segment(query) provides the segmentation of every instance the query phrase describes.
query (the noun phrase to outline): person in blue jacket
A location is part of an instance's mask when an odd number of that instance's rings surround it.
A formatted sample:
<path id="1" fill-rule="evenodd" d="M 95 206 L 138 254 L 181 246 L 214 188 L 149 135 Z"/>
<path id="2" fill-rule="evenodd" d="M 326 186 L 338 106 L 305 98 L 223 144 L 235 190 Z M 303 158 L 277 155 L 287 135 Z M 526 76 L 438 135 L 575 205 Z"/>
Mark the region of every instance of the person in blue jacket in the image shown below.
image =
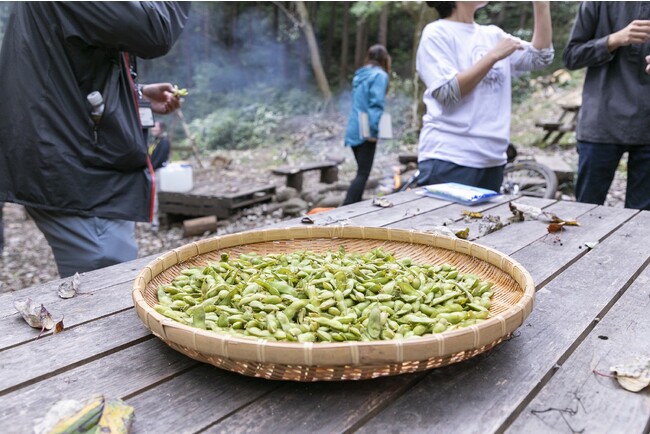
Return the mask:
<path id="1" fill-rule="evenodd" d="M 363 193 L 372 168 L 377 142 L 379 122 L 384 110 L 384 100 L 388 84 L 391 61 L 390 55 L 383 45 L 377 44 L 370 47 L 367 54 L 365 65 L 357 70 L 352 82 L 352 108 L 348 120 L 348 124 L 345 137 L 345 145 L 352 148 L 358 167 L 357 173 L 347 192 L 343 205 L 354 203 L 362 200 Z M 360 124 L 360 112 L 364 118 L 367 113 L 368 128 L 365 132 Z"/>

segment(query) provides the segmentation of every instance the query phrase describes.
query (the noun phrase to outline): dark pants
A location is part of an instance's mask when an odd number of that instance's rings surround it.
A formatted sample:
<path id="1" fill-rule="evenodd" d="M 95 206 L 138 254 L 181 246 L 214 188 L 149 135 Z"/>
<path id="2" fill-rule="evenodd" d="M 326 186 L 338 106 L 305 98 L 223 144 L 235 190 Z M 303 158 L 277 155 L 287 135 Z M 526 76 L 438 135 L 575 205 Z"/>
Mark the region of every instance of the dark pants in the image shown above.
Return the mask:
<path id="1" fill-rule="evenodd" d="M 418 162 L 418 168 L 420 172 L 417 184 L 421 186 L 435 184 L 453 182 L 491 190 L 499 192 L 503 181 L 503 176 L 504 166 L 500 166 L 480 169 L 462 166 L 446 161 L 435 159 Z"/>
<path id="2" fill-rule="evenodd" d="M 63 214 L 34 208 L 26 207 L 28 213 L 43 234 L 51 247 L 61 278 L 71 276 L 77 272 L 81 273 L 132 260 L 137 258 L 138 248 L 134 233 L 135 223 L 130 221 L 107 219 L 96 217 L 83 217 Z"/>
<path id="3" fill-rule="evenodd" d="M 357 173 L 348 190 L 343 205 L 355 203 L 362 200 L 364 190 L 372 169 L 376 148 L 376 142 L 365 142 L 360 145 L 351 147 L 352 148 L 358 167 Z"/>
<path id="4" fill-rule="evenodd" d="M 625 207 L 635 209 L 650 210 L 650 145 L 623 145 L 577 142 L 577 149 L 579 156 L 578 172 L 576 184 L 576 199 L 581 202 L 603 205 L 621 158 L 625 152 L 628 152 L 627 186 L 626 191 Z"/>

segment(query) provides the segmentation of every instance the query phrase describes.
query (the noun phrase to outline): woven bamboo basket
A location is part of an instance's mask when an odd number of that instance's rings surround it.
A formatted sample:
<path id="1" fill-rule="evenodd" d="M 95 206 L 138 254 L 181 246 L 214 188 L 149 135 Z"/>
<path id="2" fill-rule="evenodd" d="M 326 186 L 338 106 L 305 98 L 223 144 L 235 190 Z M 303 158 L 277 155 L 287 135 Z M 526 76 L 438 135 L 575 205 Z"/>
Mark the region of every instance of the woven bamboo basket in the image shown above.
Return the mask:
<path id="1" fill-rule="evenodd" d="M 253 231 L 201 240 L 170 251 L 148 264 L 135 279 L 132 294 L 137 314 L 150 330 L 172 348 L 196 360 L 245 375 L 277 380 L 316 381 L 357 380 L 422 371 L 463 361 L 492 348 L 510 336 L 533 310 L 534 284 L 531 276 L 520 264 L 500 252 L 465 240 L 408 230 L 364 227 L 322 227 L 308 226 Z M 221 253 L 229 253 L 231 257 L 253 252 L 264 254 L 305 250 L 316 252 L 337 251 L 342 244 L 347 252 L 365 253 L 378 246 L 400 258 L 410 257 L 414 262 L 432 264 L 453 263 L 461 272 L 474 274 L 493 283 L 494 293 L 488 319 L 476 325 L 442 333 L 401 340 L 327 343 L 296 343 L 243 338 L 186 326 L 163 316 L 152 308 L 157 302 L 157 286 L 171 281 L 182 269 L 219 260 Z"/>

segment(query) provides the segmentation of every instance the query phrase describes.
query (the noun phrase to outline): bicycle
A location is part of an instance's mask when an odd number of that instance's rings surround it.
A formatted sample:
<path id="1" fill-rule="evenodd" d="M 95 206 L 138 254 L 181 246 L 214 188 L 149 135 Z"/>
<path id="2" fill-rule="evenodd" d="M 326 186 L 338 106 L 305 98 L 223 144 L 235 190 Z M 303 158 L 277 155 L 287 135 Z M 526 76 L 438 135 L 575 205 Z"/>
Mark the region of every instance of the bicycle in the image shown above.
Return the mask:
<path id="1" fill-rule="evenodd" d="M 558 187 L 558 180 L 556 174 L 548 167 L 531 159 L 526 159 L 519 157 L 515 146 L 510 142 L 507 152 L 508 161 L 504 169 L 504 177 L 500 193 L 510 195 L 522 194 L 520 195 L 544 198 L 555 198 Z M 406 181 L 396 188 L 394 192 L 402 192 L 417 187 L 417 180 L 420 172 L 416 168 Z M 399 162 L 403 164 L 417 164 L 417 155 L 409 154 L 404 154 L 399 156 Z"/>

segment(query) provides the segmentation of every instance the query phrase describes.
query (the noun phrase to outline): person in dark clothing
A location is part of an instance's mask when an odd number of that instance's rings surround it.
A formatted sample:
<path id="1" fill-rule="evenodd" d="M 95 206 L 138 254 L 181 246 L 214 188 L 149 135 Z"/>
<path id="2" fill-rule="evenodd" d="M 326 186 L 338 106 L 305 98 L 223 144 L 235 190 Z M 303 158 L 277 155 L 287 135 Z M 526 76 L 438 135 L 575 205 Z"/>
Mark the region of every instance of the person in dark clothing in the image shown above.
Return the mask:
<path id="1" fill-rule="evenodd" d="M 22 204 L 45 236 L 52 249 L 61 278 L 136 258 L 137 248 L 134 233 L 135 221 L 150 221 L 153 207 L 152 183 L 153 171 L 149 161 L 143 121 L 153 117 L 141 101 L 149 102 L 152 112 L 169 113 L 181 105 L 170 83 L 138 85 L 136 58 L 156 58 L 167 53 L 180 35 L 187 20 L 190 4 L 178 2 L 20 2 L 15 4 L 8 20 L 0 54 L 0 92 L 3 96 L 0 116 L 0 201 Z M 86 97 L 96 90 L 102 94 L 104 109 L 100 119 L 91 116 L 92 109 Z"/>
<path id="2" fill-rule="evenodd" d="M 161 121 L 156 121 L 154 127 L 152 127 L 150 131 L 152 138 L 152 140 L 149 146 L 149 154 L 154 171 L 160 169 L 169 160 L 170 150 L 170 145 L 166 130 L 166 124 Z"/>
<path id="3" fill-rule="evenodd" d="M 348 190 L 343 203 L 345 205 L 361 201 L 366 184 L 371 172 L 376 148 L 379 129 L 379 122 L 384 110 L 384 100 L 388 85 L 391 61 L 388 51 L 383 45 L 377 44 L 370 47 L 367 54 L 365 66 L 357 70 L 352 82 L 352 109 L 349 116 L 345 139 L 345 145 L 352 148 L 358 167 L 357 173 Z M 367 132 L 364 125 L 360 126 L 360 119 L 367 119 Z"/>
<path id="4" fill-rule="evenodd" d="M 625 208 L 650 210 L 650 98 L 650 77 L 645 73 L 646 63 L 645 57 L 650 51 L 650 2 L 582 2 L 563 57 L 565 65 L 570 69 L 587 68 L 576 132 L 579 160 L 576 184 L 577 201 L 596 204 L 604 204 L 616 170 L 624 153 L 628 152 L 628 169 Z"/>

